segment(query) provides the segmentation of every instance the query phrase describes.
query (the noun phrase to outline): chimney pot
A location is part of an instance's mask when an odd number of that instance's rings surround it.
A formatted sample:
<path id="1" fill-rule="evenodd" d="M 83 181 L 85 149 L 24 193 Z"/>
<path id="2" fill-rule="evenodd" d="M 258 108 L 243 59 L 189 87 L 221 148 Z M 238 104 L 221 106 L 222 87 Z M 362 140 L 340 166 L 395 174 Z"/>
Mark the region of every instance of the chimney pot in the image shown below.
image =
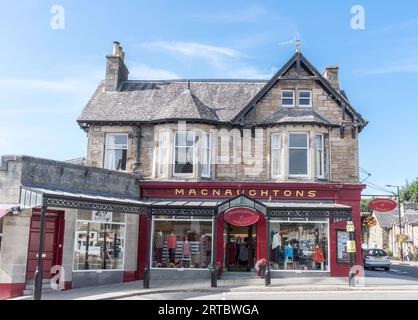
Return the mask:
<path id="1" fill-rule="evenodd" d="M 113 41 L 113 50 L 111 55 L 106 55 L 107 63 L 106 69 L 105 88 L 106 91 L 115 91 L 120 89 L 122 83 L 128 79 L 129 72 L 124 62 L 125 53 L 123 51 L 118 41 Z"/>
<path id="2" fill-rule="evenodd" d="M 340 89 L 339 85 L 339 81 L 338 77 L 339 69 L 338 65 L 328 65 L 330 66 L 326 66 L 325 71 L 324 69 L 323 75 L 331 84 L 334 88 L 338 90 Z"/>

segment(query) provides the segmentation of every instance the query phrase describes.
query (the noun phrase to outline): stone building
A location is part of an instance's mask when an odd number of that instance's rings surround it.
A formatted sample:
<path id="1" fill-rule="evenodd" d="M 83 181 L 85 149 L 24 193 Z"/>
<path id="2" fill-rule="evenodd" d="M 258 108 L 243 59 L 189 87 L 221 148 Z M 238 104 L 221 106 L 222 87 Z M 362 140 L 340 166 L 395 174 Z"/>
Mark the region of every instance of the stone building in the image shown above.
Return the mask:
<path id="1" fill-rule="evenodd" d="M 31 234 L 39 234 L 39 217 L 45 214 L 50 220 L 51 248 L 57 248 L 53 264 L 65 266 L 64 288 L 143 279 L 146 284 L 153 279 L 212 278 L 212 286 L 217 273 L 223 276 L 232 271 L 252 272 L 259 261 L 267 260 L 266 284 L 270 277 L 309 275 L 322 276 L 347 276 L 351 257 L 347 251 L 348 234 L 345 229 L 347 220 L 352 219 L 356 230 L 360 231 L 360 193 L 364 186 L 359 183 L 359 157 L 358 136 L 367 123 L 351 104 L 339 82 L 338 66 L 328 66 L 322 74 L 298 50 L 270 80 L 227 80 L 221 79 L 145 81 L 128 79 L 129 73 L 122 48 L 115 41 L 112 53 L 106 56 L 107 62 L 105 80 L 100 83 L 77 120 L 80 127 L 87 133 L 88 147 L 85 159 L 68 164 L 27 157 L 4 157 L 0 178 L 0 187 L 8 195 L 0 199 L 3 218 L 3 238 L 0 250 L 0 283 L 4 296 L 17 295 L 34 277 L 34 247 L 21 245 L 20 255 L 13 259 L 10 244 L 18 226 L 23 238 L 31 239 Z M 360 263 L 360 232 L 355 232 L 357 254 L 354 262 Z M 49 265 L 44 276 L 49 278 Z"/>

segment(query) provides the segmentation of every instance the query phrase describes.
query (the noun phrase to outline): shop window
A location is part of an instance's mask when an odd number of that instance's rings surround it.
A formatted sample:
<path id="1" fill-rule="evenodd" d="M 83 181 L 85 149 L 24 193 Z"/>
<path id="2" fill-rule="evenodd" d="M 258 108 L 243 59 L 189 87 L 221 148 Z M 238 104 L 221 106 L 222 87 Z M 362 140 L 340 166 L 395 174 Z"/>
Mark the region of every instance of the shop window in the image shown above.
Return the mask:
<path id="1" fill-rule="evenodd" d="M 282 98 L 281 103 L 282 101 L 282 106 L 291 107 L 292 107 L 295 105 L 294 100 L 295 100 L 294 98 L 295 92 L 292 90 L 283 90 L 281 94 L 282 94 Z"/>
<path id="2" fill-rule="evenodd" d="M 298 91 L 299 99 L 299 106 L 302 107 L 311 107 L 312 105 L 312 92 L 309 90 L 300 90 Z"/>
<path id="3" fill-rule="evenodd" d="M 185 268 L 190 269 L 207 268 L 211 262 L 212 240 L 212 224 L 211 220 L 199 220 L 198 219 L 155 219 L 153 222 L 153 238 L 151 252 L 152 268 Z"/>
<path id="4" fill-rule="evenodd" d="M 105 169 L 116 170 L 120 170 L 125 171 L 127 163 L 127 151 L 128 135 L 126 134 L 114 133 L 110 133 L 106 135 L 105 158 L 105 166 L 104 164 Z"/>
<path id="5" fill-rule="evenodd" d="M 316 134 L 315 137 L 315 157 L 316 177 L 319 178 L 324 178 L 324 136 L 321 134 Z"/>
<path id="6" fill-rule="evenodd" d="M 202 177 L 210 178 L 211 174 L 211 138 L 209 133 L 203 133 L 202 136 L 202 161 L 201 165 L 202 169 L 201 174 Z"/>
<path id="7" fill-rule="evenodd" d="M 281 162 L 280 164 L 281 146 L 281 135 L 278 133 L 273 133 L 271 136 L 271 176 L 272 178 L 276 178 L 281 175 L 280 174 L 280 170 Z"/>
<path id="8" fill-rule="evenodd" d="M 179 131 L 175 133 L 174 164 L 174 175 L 193 175 L 194 155 L 194 132 L 190 131 Z"/>
<path id="9" fill-rule="evenodd" d="M 81 210 L 78 214 L 76 224 L 75 239 L 73 259 L 73 271 L 84 270 L 123 270 L 124 266 L 125 228 L 125 214 L 100 211 L 87 211 Z"/>
<path id="10" fill-rule="evenodd" d="M 329 270 L 328 237 L 328 221 L 306 221 L 302 222 L 278 221 L 271 221 L 270 225 L 271 259 L 272 270 L 302 270 L 325 271 Z"/>
<path id="11" fill-rule="evenodd" d="M 0 253 L 1 251 L 1 247 L 3 235 L 3 218 L 0 218 Z"/>
<path id="12" fill-rule="evenodd" d="M 160 132 L 159 134 L 158 155 L 158 176 L 163 177 L 168 177 L 168 165 L 169 161 L 167 157 L 169 153 L 170 145 L 169 146 L 170 136 L 170 132 Z"/>
<path id="13" fill-rule="evenodd" d="M 289 176 L 304 176 L 308 175 L 308 151 L 309 145 L 308 141 L 309 135 L 306 133 L 289 133 Z"/>

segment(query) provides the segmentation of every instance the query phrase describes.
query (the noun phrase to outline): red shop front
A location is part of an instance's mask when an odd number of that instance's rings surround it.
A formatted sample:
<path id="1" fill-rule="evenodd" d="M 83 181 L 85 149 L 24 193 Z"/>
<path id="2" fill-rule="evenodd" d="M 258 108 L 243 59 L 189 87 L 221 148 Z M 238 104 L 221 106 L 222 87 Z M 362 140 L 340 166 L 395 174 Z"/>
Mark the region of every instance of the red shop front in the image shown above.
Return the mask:
<path id="1" fill-rule="evenodd" d="M 356 256 L 354 263 L 361 264 L 360 219 L 360 208 L 361 192 L 364 186 L 359 184 L 280 183 L 218 182 L 169 182 L 141 181 L 141 199 L 181 203 L 189 204 L 201 201 L 224 203 L 217 208 L 216 223 L 216 261 L 221 268 L 221 272 L 232 271 L 248 271 L 253 270 L 254 265 L 269 256 L 272 268 L 272 278 L 276 271 L 296 271 L 301 272 L 322 271 L 324 275 L 337 276 L 347 276 L 350 263 L 347 252 L 346 244 L 348 237 L 346 232 L 347 216 L 341 217 L 336 214 L 330 214 L 331 209 L 338 213 L 340 209 L 349 210 L 355 228 Z M 145 260 L 139 258 L 138 272 L 142 274 Z M 241 204 L 228 205 L 228 199 L 240 199 Z M 140 237 L 139 247 L 144 248 L 144 237 Z M 270 214 L 266 216 L 266 207 Z M 142 224 L 142 232 L 146 229 Z"/>

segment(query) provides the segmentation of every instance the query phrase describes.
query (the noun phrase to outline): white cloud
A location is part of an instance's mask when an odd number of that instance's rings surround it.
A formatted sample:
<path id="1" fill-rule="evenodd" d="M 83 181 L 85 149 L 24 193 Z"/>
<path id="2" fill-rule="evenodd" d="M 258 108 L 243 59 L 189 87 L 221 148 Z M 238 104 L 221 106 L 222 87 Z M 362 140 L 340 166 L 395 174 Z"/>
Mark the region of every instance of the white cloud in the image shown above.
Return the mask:
<path id="1" fill-rule="evenodd" d="M 159 80 L 178 79 L 181 77 L 180 76 L 173 72 L 167 70 L 149 67 L 149 66 L 142 64 L 138 64 L 130 68 L 130 79 L 153 80 Z"/>
<path id="2" fill-rule="evenodd" d="M 150 42 L 141 44 L 141 48 L 142 47 L 153 50 L 156 49 L 167 51 L 186 56 L 191 57 L 204 58 L 217 61 L 221 58 L 229 57 L 230 58 L 241 58 L 246 56 L 239 51 L 229 48 L 209 45 L 200 43 L 192 42 L 163 41 L 158 41 L 156 42 Z"/>

